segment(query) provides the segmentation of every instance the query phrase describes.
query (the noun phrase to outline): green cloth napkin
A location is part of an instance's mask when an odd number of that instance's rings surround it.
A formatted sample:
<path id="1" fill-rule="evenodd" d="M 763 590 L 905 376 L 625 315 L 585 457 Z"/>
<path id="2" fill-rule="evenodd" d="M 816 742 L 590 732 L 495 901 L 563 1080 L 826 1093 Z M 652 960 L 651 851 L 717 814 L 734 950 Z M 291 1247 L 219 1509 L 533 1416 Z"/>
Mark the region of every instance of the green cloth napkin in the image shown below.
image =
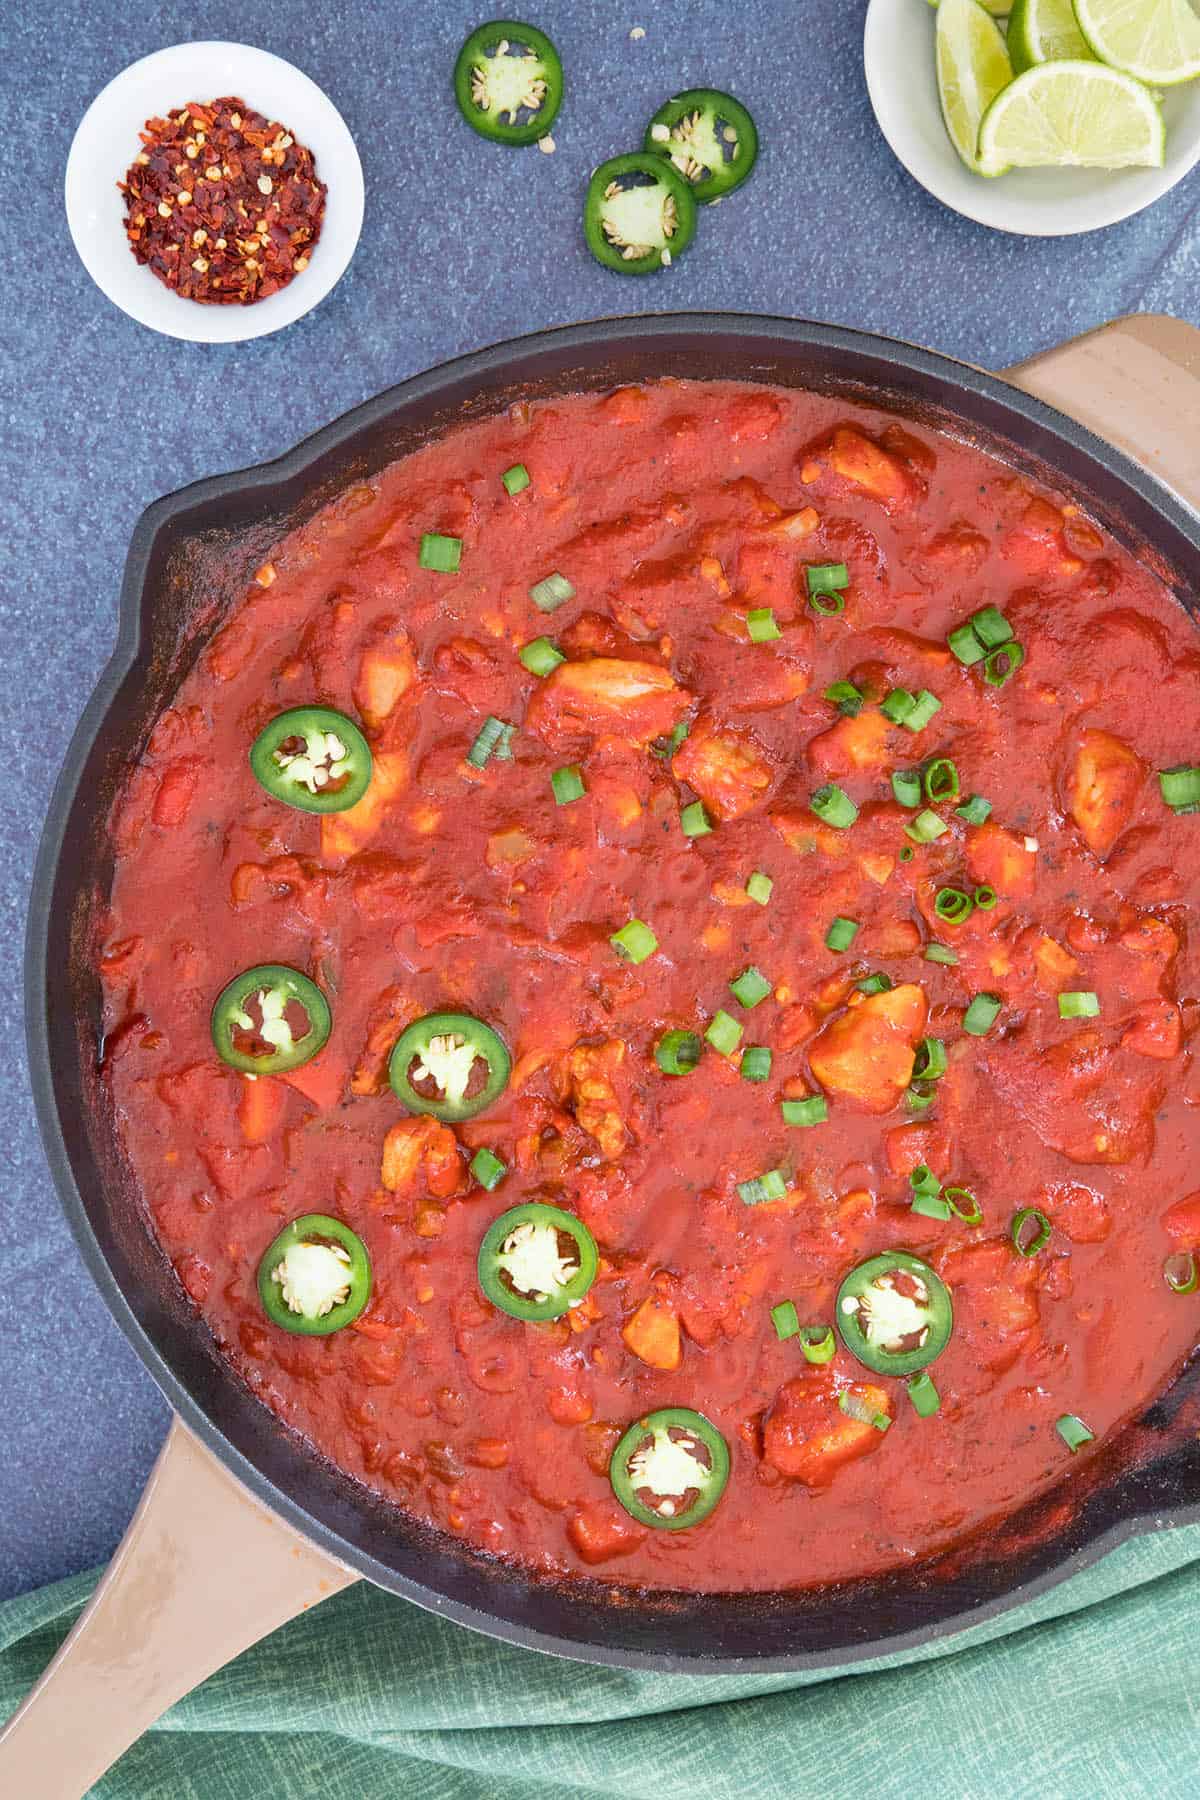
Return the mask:
<path id="1" fill-rule="evenodd" d="M 92 1792 L 100 1800 L 304 1800 L 588 1800 L 744 1800 L 1091 1800 L 1147 1795 L 1194 1800 L 1200 1790 L 1200 1615 L 1200 1524 L 1141 1537 L 1035 1602 L 935 1647 L 820 1675 L 669 1676 L 608 1670 L 518 1650 L 445 1622 L 363 1583 L 327 1601 L 246 1653 L 175 1707 Z M 94 1584 L 95 1574 L 75 1578 L 0 1605 L 0 1717 L 14 1708 L 62 1639 Z"/>

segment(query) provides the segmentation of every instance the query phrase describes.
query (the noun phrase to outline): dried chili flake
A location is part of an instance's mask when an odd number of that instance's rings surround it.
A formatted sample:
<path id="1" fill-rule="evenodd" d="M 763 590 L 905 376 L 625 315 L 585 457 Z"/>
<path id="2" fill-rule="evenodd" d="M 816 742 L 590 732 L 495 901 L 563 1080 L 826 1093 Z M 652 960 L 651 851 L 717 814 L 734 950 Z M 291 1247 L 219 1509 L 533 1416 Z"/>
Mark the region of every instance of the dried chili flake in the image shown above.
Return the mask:
<path id="1" fill-rule="evenodd" d="M 142 147 L 119 186 L 126 200 L 126 233 L 136 259 L 180 296 L 208 304 L 251 304 L 281 289 L 306 268 L 321 231 L 327 187 L 317 179 L 314 155 L 278 122 L 270 121 L 234 96 L 204 104 L 191 103 L 166 115 L 149 119 L 141 135 Z"/>

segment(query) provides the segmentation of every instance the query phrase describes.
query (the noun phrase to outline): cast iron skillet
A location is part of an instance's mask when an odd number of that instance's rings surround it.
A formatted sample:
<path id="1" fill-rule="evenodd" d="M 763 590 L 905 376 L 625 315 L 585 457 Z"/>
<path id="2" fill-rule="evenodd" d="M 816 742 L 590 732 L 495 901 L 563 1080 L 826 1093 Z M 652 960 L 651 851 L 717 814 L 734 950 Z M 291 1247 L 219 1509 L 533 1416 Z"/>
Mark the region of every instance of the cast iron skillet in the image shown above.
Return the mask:
<path id="1" fill-rule="evenodd" d="M 693 314 L 604 321 L 516 340 L 446 364 L 364 404 L 273 463 L 201 482 L 151 506 L 135 528 L 123 582 L 118 644 L 76 731 L 49 812 L 34 878 L 28 939 L 27 1024 L 36 1108 L 54 1180 L 83 1256 L 115 1318 L 170 1402 L 208 1449 L 263 1501 L 335 1557 L 378 1584 L 462 1623 L 520 1644 L 608 1664 L 706 1672 L 817 1668 L 911 1646 L 1000 1611 L 1094 1559 L 1132 1532 L 1200 1517 L 1200 1361 L 1193 1357 L 1167 1393 L 1050 1493 L 964 1547 L 885 1578 L 804 1592 L 751 1595 L 642 1594 L 591 1581 L 549 1582 L 490 1560 L 407 1518 L 325 1463 L 249 1393 L 220 1358 L 153 1241 L 120 1159 L 98 1082 L 97 987 L 88 960 L 95 911 L 106 890 L 110 855 L 103 828 L 116 783 L 144 744 L 149 724 L 231 600 L 274 542 L 335 495 L 447 427 L 525 397 L 596 388 L 668 375 L 768 381 L 878 402 L 995 451 L 1033 476 L 1070 489 L 1136 554 L 1155 563 L 1185 605 L 1200 546 L 1200 522 L 1138 466 L 1078 425 L 989 375 L 894 341 L 818 325 L 731 315 Z"/>

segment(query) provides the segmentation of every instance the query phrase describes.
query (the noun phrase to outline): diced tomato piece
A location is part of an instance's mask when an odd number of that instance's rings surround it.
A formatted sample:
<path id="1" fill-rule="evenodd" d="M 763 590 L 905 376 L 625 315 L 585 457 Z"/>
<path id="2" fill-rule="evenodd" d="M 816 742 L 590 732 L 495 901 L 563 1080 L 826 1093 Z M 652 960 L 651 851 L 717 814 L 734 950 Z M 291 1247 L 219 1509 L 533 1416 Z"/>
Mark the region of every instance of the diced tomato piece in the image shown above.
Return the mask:
<path id="1" fill-rule="evenodd" d="M 906 1177 L 923 1164 L 936 1172 L 945 1170 L 948 1153 L 947 1137 L 939 1124 L 915 1122 L 896 1127 L 886 1133 L 884 1142 L 889 1171 L 898 1177 Z"/>
<path id="2" fill-rule="evenodd" d="M 286 1089 L 272 1076 L 245 1078 L 238 1110 L 239 1121 L 244 1138 L 251 1143 L 263 1142 L 272 1136 L 280 1124 L 285 1113 L 287 1100 Z"/>
<path id="3" fill-rule="evenodd" d="M 341 1099 L 346 1080 L 346 1069 L 344 1064 L 330 1052 L 326 1051 L 294 1070 L 286 1072 L 279 1078 L 322 1110 L 331 1110 Z"/>
<path id="4" fill-rule="evenodd" d="M 614 1500 L 600 1499 L 587 1504 L 574 1513 L 567 1525 L 568 1538 L 584 1562 L 594 1565 L 633 1552 L 644 1542 L 647 1534 Z"/>
<path id="5" fill-rule="evenodd" d="M 1183 1199 L 1174 1203 L 1161 1217 L 1162 1227 L 1176 1247 L 1181 1250 L 1200 1250 L 1200 1189 Z"/>
<path id="6" fill-rule="evenodd" d="M 162 828 L 175 828 L 182 824 L 194 798 L 199 778 L 200 764 L 197 758 L 181 758 L 170 764 L 163 773 L 153 805 L 152 816 L 154 824 Z"/>
<path id="7" fill-rule="evenodd" d="M 1178 1007 L 1166 1000 L 1150 1000 L 1139 1005 L 1122 1037 L 1123 1046 L 1145 1057 L 1160 1060 L 1169 1060 L 1178 1055 L 1182 1045 L 1182 1020 Z"/>

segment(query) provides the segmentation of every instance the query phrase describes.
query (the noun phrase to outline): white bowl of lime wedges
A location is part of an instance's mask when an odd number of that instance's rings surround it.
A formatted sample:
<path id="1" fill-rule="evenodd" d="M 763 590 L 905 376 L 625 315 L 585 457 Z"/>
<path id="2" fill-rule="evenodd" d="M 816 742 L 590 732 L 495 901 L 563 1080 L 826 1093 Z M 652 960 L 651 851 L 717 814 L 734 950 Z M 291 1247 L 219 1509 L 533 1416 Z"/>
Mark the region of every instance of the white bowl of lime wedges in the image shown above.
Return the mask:
<path id="1" fill-rule="evenodd" d="M 942 0 L 935 10 L 923 0 L 869 0 L 864 45 L 866 80 L 878 124 L 892 150 L 917 181 L 944 204 L 984 225 L 1015 233 L 1053 237 L 1094 230 L 1125 219 L 1159 199 L 1200 161 L 1200 19 L 1187 0 Z"/>

